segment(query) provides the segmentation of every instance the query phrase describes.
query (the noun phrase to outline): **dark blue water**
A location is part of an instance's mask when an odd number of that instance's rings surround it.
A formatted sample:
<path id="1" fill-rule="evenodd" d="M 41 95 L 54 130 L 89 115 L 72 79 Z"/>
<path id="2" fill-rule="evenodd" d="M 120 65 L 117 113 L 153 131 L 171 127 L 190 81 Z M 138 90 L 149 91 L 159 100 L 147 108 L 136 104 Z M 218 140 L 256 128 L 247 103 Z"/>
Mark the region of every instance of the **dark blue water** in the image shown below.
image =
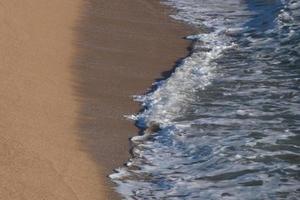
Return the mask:
<path id="1" fill-rule="evenodd" d="M 300 1 L 292 0 L 171 0 L 163 2 L 178 10 L 172 17 L 190 24 L 199 29 L 199 34 L 187 37 L 195 42 L 192 54 L 183 61 L 169 79 L 157 83 L 158 89 L 144 96 L 137 96 L 135 100 L 143 102 L 145 111 L 132 117 L 142 129 L 146 129 L 144 135 L 133 137 L 133 158 L 128 161 L 127 166 L 116 170 L 116 173 L 111 175 L 112 180 L 118 184 L 117 190 L 127 199 L 235 199 L 239 200 L 278 199 L 300 200 Z"/>

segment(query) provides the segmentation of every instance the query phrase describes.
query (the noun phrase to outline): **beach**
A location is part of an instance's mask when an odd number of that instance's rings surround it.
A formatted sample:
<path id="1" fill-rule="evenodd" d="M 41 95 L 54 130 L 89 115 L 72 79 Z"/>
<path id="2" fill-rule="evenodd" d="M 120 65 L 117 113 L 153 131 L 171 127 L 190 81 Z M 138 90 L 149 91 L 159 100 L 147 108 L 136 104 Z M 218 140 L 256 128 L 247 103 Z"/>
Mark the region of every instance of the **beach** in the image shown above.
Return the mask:
<path id="1" fill-rule="evenodd" d="M 160 5 L 158 1 L 145 1 L 133 0 L 129 1 L 77 0 L 70 1 L 64 0 L 5 0 L 0 2 L 0 28 L 1 32 L 0 43 L 0 163 L 0 199 L 6 200 L 23 199 L 37 200 L 44 199 L 121 199 L 114 190 L 114 186 L 107 177 L 116 168 L 120 167 L 129 158 L 130 143 L 129 138 L 138 134 L 138 130 L 133 123 L 123 116 L 139 112 L 140 105 L 132 100 L 132 95 L 145 93 L 155 80 L 168 75 L 168 71 L 175 65 L 177 60 L 187 55 L 190 43 L 182 38 L 191 32 L 190 28 L 169 18 L 170 10 Z"/>
<path id="2" fill-rule="evenodd" d="M 132 138 L 132 157 L 125 165 L 110 176 L 117 186 L 117 190 L 126 199 L 197 199 L 202 200 L 237 199 L 249 200 L 260 199 L 299 199 L 300 195 L 299 185 L 300 159 L 300 48 L 300 1 L 257 1 L 217 0 L 167 0 L 163 2 L 177 11 L 171 17 L 192 26 L 196 29 L 186 38 L 194 41 L 189 55 L 181 61 L 167 79 L 156 84 L 156 88 L 145 95 L 137 96 L 136 100 L 142 103 L 143 109 L 139 114 L 132 117 L 141 129 L 141 134 Z"/>

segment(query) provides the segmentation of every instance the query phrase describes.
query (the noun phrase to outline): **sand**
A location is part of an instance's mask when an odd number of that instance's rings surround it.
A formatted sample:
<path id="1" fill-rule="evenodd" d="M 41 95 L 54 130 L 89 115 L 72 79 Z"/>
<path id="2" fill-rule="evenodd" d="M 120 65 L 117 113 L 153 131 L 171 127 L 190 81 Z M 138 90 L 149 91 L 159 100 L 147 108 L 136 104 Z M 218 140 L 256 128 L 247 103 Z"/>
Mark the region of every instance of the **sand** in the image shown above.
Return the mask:
<path id="1" fill-rule="evenodd" d="M 129 157 L 129 137 L 137 134 L 137 130 L 132 122 L 125 119 L 122 115 L 136 113 L 140 108 L 138 104 L 132 101 L 131 95 L 143 93 L 155 79 L 162 77 L 161 72 L 171 69 L 177 59 L 186 55 L 189 43 L 181 38 L 191 31 L 182 25 L 171 20 L 168 16 L 169 10 L 159 5 L 157 0 L 116 0 L 112 1 L 96 0 L 1 0 L 0 5 L 0 161 L 0 199 L 7 200 L 24 199 L 35 200 L 48 199 L 80 199 L 84 200 L 103 199 L 121 199 L 112 189 L 113 185 L 107 177 L 113 169 L 123 164 Z"/>

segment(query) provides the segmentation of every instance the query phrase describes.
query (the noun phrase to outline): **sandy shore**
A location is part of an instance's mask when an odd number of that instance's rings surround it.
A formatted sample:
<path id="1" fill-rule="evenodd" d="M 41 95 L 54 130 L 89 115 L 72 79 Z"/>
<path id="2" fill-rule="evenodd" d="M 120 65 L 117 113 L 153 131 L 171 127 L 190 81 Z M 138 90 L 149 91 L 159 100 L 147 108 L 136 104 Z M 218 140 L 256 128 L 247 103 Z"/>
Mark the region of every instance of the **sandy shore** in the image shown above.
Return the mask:
<path id="1" fill-rule="evenodd" d="M 80 199 L 84 200 L 101 199 L 119 199 L 118 195 L 113 192 L 112 185 L 106 176 L 128 159 L 129 142 L 128 138 L 137 134 L 137 130 L 132 123 L 123 118 L 123 114 L 130 114 L 138 111 L 139 107 L 129 96 L 144 92 L 156 78 L 160 78 L 162 72 L 171 68 L 177 59 L 186 55 L 189 43 L 180 38 L 188 34 L 188 30 L 181 25 L 172 21 L 167 17 L 168 10 L 159 5 L 158 1 L 148 0 L 113 1 L 95 0 L 21 0 L 2 0 L 0 4 L 0 119 L 0 199 L 6 200 L 23 199 L 37 200 L 46 199 Z"/>

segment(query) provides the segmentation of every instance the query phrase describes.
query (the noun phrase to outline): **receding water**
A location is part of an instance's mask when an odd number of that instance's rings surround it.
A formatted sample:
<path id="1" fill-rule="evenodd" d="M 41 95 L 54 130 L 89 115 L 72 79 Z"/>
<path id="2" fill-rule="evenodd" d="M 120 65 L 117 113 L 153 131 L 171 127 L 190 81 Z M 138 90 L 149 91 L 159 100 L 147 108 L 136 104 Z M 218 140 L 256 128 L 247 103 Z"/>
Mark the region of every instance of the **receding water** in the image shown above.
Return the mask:
<path id="1" fill-rule="evenodd" d="M 136 96 L 135 99 L 142 102 L 145 110 L 137 115 L 132 117 L 142 129 L 155 125 L 154 132 L 145 131 L 143 135 L 132 138 L 134 146 L 132 152 L 133 158 L 128 161 L 127 166 L 117 169 L 115 174 L 111 175 L 112 180 L 118 185 L 117 190 L 127 199 L 197 199 L 210 200 L 229 199 L 240 200 L 283 199 L 295 200 L 300 198 L 300 1 L 296 0 L 170 0 L 162 2 L 178 9 L 172 17 L 190 24 L 199 29 L 199 34 L 187 37 L 195 41 L 193 53 L 182 62 L 168 79 L 157 83 L 157 89 L 144 96 Z"/>

